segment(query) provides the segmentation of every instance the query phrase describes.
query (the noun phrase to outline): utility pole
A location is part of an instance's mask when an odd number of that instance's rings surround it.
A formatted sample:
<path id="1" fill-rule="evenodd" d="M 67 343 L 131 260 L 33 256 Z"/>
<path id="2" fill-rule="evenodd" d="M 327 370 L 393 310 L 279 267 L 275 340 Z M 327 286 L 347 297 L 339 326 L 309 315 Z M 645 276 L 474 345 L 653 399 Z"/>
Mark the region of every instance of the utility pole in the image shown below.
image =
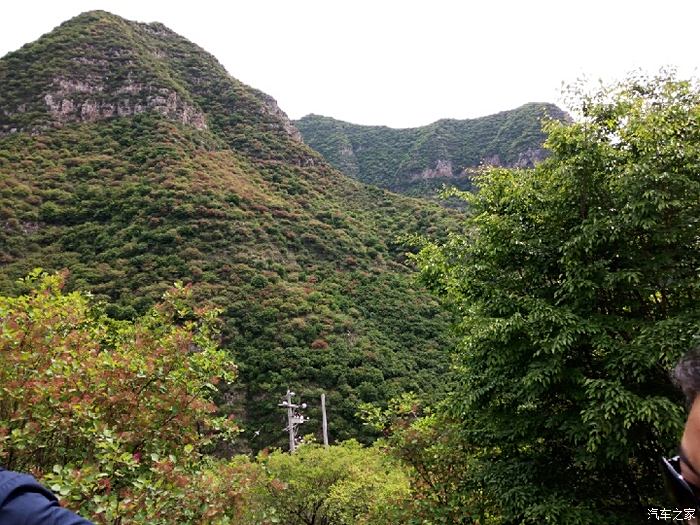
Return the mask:
<path id="1" fill-rule="evenodd" d="M 325 448 L 329 448 L 328 437 L 328 432 L 327 421 L 325 401 L 325 393 L 322 393 L 321 396 L 322 421 L 323 431 L 323 440 Z"/>
<path id="2" fill-rule="evenodd" d="M 308 420 L 308 417 L 304 417 L 298 409 L 302 410 L 307 408 L 306 402 L 299 405 L 292 403 L 292 397 L 296 395 L 296 394 L 288 389 L 284 401 L 277 406 L 287 409 L 287 426 L 284 430 L 288 431 L 289 435 L 289 447 L 290 453 L 294 453 L 300 441 L 297 435 L 297 427 L 301 424 Z"/>

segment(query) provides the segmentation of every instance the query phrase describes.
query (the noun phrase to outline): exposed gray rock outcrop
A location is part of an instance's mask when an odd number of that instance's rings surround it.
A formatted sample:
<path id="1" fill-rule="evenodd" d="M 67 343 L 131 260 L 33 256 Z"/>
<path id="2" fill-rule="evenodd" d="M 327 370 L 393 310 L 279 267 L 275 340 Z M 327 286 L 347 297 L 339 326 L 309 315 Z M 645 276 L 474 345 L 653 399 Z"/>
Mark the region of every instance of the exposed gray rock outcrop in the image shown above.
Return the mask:
<path id="1" fill-rule="evenodd" d="M 54 79 L 53 88 L 43 97 L 47 110 L 55 124 L 59 126 L 69 122 L 91 122 L 116 116 L 130 116 L 149 111 L 155 111 L 169 118 L 198 129 L 207 129 L 206 117 L 200 109 L 185 101 L 174 91 L 167 88 L 158 88 L 128 81 L 108 92 L 101 78 L 89 77 L 82 80 L 63 78 Z"/>
<path id="2" fill-rule="evenodd" d="M 279 120 L 284 130 L 290 137 L 299 142 L 303 142 L 301 134 L 288 117 L 286 113 L 280 109 L 275 99 L 267 94 L 262 94 L 261 98 L 263 102 L 263 110 L 269 115 Z"/>

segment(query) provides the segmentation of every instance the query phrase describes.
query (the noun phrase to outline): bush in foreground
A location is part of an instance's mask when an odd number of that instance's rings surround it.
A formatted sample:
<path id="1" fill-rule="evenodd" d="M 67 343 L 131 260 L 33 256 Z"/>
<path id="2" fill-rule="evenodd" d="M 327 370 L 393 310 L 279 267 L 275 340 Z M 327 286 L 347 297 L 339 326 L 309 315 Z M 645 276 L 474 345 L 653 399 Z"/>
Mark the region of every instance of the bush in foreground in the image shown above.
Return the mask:
<path id="1" fill-rule="evenodd" d="M 9 469 L 31 472 L 60 496 L 64 504 L 99 524 L 148 523 L 234 523 L 240 512 L 247 484 L 255 477 L 256 468 L 245 460 L 220 461 L 204 454 L 216 439 L 229 439 L 238 431 L 231 419 L 218 417 L 212 399 L 218 379 L 232 380 L 235 367 L 225 353 L 215 347 L 215 311 L 192 308 L 189 287 L 177 286 L 165 295 L 163 303 L 135 322 L 113 321 L 94 307 L 83 293 L 62 293 L 62 275 L 47 275 L 36 271 L 24 280 L 30 291 L 18 297 L 0 297 L 0 463 Z"/>

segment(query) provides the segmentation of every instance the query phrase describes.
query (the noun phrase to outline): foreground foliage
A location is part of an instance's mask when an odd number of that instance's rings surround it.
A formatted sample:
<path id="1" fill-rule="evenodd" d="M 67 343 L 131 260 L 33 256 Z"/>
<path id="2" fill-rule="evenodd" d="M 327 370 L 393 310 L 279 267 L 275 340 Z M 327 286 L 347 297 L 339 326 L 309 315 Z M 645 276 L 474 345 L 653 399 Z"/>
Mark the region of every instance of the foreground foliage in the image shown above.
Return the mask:
<path id="1" fill-rule="evenodd" d="M 488 454 L 476 456 L 469 475 L 485 496 L 479 505 L 487 505 L 505 523 L 638 523 L 646 518 L 645 506 L 659 506 L 664 500 L 657 460 L 677 443 L 684 418 L 682 402 L 669 381 L 668 370 L 697 340 L 700 323 L 700 93 L 697 86 L 670 78 L 634 79 L 579 100 L 580 120 L 570 126 L 555 122 L 548 124 L 550 158 L 531 171 L 491 169 L 478 178 L 479 193 L 465 196 L 473 213 L 467 222 L 472 234 L 425 247 L 418 259 L 425 282 L 460 316 L 458 358 L 459 387 L 444 410 L 460 427 L 454 446 L 488 448 Z"/>
<path id="2" fill-rule="evenodd" d="M 258 461 L 265 474 L 255 486 L 253 499 L 248 511 L 248 519 L 255 524 L 280 523 L 292 525 L 381 525 L 402 523 L 399 510 L 408 503 L 409 491 L 408 479 L 403 469 L 398 464 L 376 447 L 366 449 L 353 440 L 326 449 L 316 444 L 304 445 L 292 455 L 278 451 L 260 455 Z"/>
<path id="3" fill-rule="evenodd" d="M 58 494 L 66 505 L 100 524 L 135 523 L 231 523 L 240 511 L 244 488 L 253 475 L 250 465 L 240 461 L 223 462 L 204 455 L 216 439 L 229 439 L 238 433 L 236 424 L 228 418 L 217 416 L 212 398 L 217 380 L 232 381 L 235 368 L 226 353 L 214 347 L 214 311 L 192 308 L 189 288 L 179 286 L 165 295 L 164 302 L 133 322 L 115 321 L 105 316 L 80 293 L 62 293 L 63 276 L 35 273 L 23 281 L 31 290 L 18 297 L 0 297 L 0 464 L 9 469 L 31 472 Z"/>
<path id="4" fill-rule="evenodd" d="M 217 443 L 235 437 L 239 430 L 230 417 L 219 416 L 212 400 L 220 380 L 232 381 L 236 370 L 227 353 L 216 348 L 216 310 L 193 307 L 190 287 L 177 286 L 165 294 L 164 301 L 134 322 L 111 320 L 84 294 L 62 292 L 65 274 L 48 275 L 37 270 L 21 282 L 27 293 L 16 297 L 0 297 L 0 464 L 9 469 L 30 472 L 57 494 L 63 504 L 99 524 L 264 524 L 337 525 L 402 523 L 410 485 L 404 469 L 377 447 L 365 448 L 353 440 L 326 449 L 315 444 L 304 445 L 293 456 L 279 451 L 261 453 L 255 462 L 242 455 L 225 461 L 211 455 Z"/>
<path id="5" fill-rule="evenodd" d="M 392 456 L 398 459 L 407 471 L 410 484 L 410 498 L 406 498 L 399 507 L 404 523 L 412 525 L 474 523 L 484 525 L 497 522 L 492 513 L 494 502 L 489 502 L 473 473 L 480 456 L 488 454 L 489 446 L 477 446 L 460 440 L 460 424 L 446 415 L 444 410 L 436 410 L 425 406 L 414 394 L 405 394 L 391 401 L 386 410 L 368 404 L 361 406 L 361 412 L 367 424 L 382 432 L 386 436 L 379 442 Z"/>

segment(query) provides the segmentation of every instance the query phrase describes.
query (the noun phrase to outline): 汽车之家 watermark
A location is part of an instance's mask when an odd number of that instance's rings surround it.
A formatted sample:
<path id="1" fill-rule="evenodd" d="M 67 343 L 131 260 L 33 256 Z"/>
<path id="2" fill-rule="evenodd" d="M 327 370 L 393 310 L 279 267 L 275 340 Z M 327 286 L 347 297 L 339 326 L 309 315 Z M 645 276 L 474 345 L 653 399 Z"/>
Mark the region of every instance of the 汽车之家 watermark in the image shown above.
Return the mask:
<path id="1" fill-rule="evenodd" d="M 663 520 L 684 521 L 694 519 L 696 518 L 696 509 L 693 508 L 683 509 L 649 508 L 647 511 L 649 520 Z"/>

